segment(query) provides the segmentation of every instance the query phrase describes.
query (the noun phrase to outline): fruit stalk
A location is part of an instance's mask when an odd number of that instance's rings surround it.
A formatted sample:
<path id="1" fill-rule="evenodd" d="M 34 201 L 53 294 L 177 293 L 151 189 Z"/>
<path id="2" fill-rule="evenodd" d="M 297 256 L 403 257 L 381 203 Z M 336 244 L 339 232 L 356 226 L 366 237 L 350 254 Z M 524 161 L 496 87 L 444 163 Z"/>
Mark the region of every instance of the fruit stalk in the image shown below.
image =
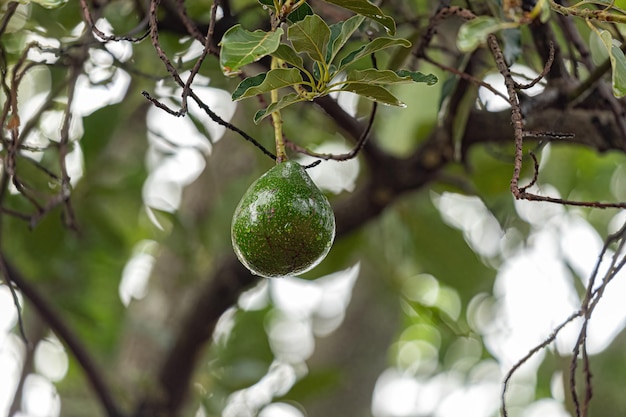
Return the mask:
<path id="1" fill-rule="evenodd" d="M 285 144 L 282 131 L 282 119 L 279 109 L 271 114 L 273 127 L 274 127 L 274 132 L 276 148 L 276 163 L 279 164 L 287 160 L 285 148 Z M 272 56 L 271 65 L 271 69 L 276 69 L 282 67 L 283 65 L 282 61 Z M 279 90 L 275 89 L 270 92 L 271 98 L 271 102 L 274 103 L 278 102 L 278 91 Z"/>

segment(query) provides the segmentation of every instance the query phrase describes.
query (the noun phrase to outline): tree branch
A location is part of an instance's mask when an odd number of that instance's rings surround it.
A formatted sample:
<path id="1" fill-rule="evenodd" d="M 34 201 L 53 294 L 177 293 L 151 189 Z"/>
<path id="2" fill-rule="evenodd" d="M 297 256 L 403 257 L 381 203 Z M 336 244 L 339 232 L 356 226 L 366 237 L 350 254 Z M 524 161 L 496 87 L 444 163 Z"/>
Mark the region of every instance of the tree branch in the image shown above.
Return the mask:
<path id="1" fill-rule="evenodd" d="M 54 308 L 39 292 L 35 287 L 31 285 L 13 265 L 0 256 L 0 262 L 10 279 L 21 291 L 24 296 L 33 306 L 41 318 L 50 328 L 60 340 L 64 342 L 68 349 L 74 356 L 84 371 L 86 376 L 108 417 L 124 417 L 114 400 L 110 390 L 103 378 L 103 374 L 102 370 L 98 368 L 94 360 L 76 335 Z"/>

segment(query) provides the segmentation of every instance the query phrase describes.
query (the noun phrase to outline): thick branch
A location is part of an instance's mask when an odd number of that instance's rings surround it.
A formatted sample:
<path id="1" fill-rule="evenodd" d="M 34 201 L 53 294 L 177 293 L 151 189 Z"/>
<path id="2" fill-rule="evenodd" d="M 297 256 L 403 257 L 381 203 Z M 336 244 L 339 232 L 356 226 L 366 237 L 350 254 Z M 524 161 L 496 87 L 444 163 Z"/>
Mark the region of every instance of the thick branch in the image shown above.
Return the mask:
<path id="1" fill-rule="evenodd" d="M 525 130 L 530 131 L 539 131 L 560 132 L 567 128 L 566 133 L 571 133 L 575 137 L 557 141 L 561 143 L 583 145 L 594 149 L 601 153 L 611 150 L 623 151 L 619 138 L 619 131 L 612 113 L 608 110 L 572 109 L 546 108 L 525 114 Z M 512 143 L 512 138 L 510 134 L 510 111 L 492 112 L 473 110 L 469 119 L 464 140 L 464 147 L 468 148 L 481 143 Z"/>

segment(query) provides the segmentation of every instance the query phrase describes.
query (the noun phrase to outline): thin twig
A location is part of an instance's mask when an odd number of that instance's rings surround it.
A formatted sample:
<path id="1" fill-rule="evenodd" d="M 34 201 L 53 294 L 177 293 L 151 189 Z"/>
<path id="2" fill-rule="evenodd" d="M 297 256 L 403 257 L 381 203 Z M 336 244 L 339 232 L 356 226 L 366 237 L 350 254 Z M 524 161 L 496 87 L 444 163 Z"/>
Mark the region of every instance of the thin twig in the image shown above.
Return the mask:
<path id="1" fill-rule="evenodd" d="M 149 13 L 150 19 L 149 30 L 150 28 L 150 37 L 154 48 L 158 56 L 165 66 L 168 72 L 181 87 L 185 85 L 176 69 L 172 64 L 170 60 L 165 53 L 162 48 L 159 41 L 159 36 L 157 12 L 160 4 L 160 0 L 151 0 Z"/>
<path id="2" fill-rule="evenodd" d="M 368 122 L 365 128 L 361 133 L 353 149 L 346 153 L 340 154 L 324 154 L 311 151 L 285 139 L 285 144 L 289 146 L 292 149 L 304 154 L 325 160 L 346 161 L 355 158 L 364 147 L 369 137 L 377 111 L 378 103 L 374 101 L 368 118 Z M 370 57 L 372 62 L 372 66 L 377 69 L 378 66 L 375 54 L 371 54 Z"/>
<path id="3" fill-rule="evenodd" d="M 185 4 L 184 0 L 176 0 L 177 10 L 183 24 L 188 33 L 201 43 L 207 45 L 207 40 L 205 36 L 199 31 L 196 25 L 193 20 L 189 18 Z M 209 25 L 210 26 L 215 24 L 215 17 L 213 9 L 211 12 L 211 17 Z M 217 0 L 213 0 L 212 9 L 216 8 Z M 209 29 L 209 33 L 211 33 L 213 29 Z"/>
<path id="4" fill-rule="evenodd" d="M 586 353 L 587 328 L 593 311 L 601 298 L 606 287 L 614 275 L 621 270 L 624 264 L 624 260 L 618 263 L 617 259 L 619 254 L 624 248 L 625 242 L 623 238 L 626 228 L 626 223 L 621 230 L 607 238 L 599 255 L 593 271 L 587 285 L 585 296 L 582 302 L 580 311 L 583 312 L 584 321 L 582 326 L 575 346 L 573 350 L 572 358 L 570 366 L 570 391 L 575 408 L 577 417 L 586 416 L 586 412 L 591 396 L 591 375 L 588 360 Z M 584 370 L 586 375 L 585 392 L 585 399 L 581 408 L 576 388 L 576 378 L 577 360 L 582 347 L 583 353 Z M 611 263 L 603 279 L 602 283 L 598 289 L 594 290 L 595 282 L 604 257 L 608 250 L 610 244 L 619 240 L 620 242 L 619 247 L 612 257 Z"/>
<path id="5" fill-rule="evenodd" d="M 424 55 L 424 59 L 431 64 L 436 66 L 443 70 L 451 73 L 476 85 L 478 85 L 487 89 L 495 95 L 500 97 L 507 101 L 508 101 L 508 97 L 503 93 L 495 88 L 490 84 L 483 81 L 472 75 L 465 72 L 449 66 L 443 64 L 435 60 L 430 58 L 428 55 Z"/>
<path id="6" fill-rule="evenodd" d="M 616 208 L 626 209 L 626 202 L 619 202 L 611 203 L 613 202 L 590 201 L 583 201 L 571 200 L 553 197 L 537 195 L 526 192 L 523 192 L 520 188 L 520 199 L 532 201 L 539 201 L 571 206 L 595 208 L 600 209 L 611 209 L 609 208 L 618 209 Z"/>
<path id="7" fill-rule="evenodd" d="M 581 303 L 581 307 L 563 322 L 542 342 L 531 350 L 511 368 L 505 377 L 501 397 L 501 411 L 503 417 L 508 417 L 506 406 L 506 394 L 510 380 L 515 372 L 527 361 L 539 351 L 553 342 L 564 327 L 578 317 L 583 317 L 583 321 L 578 338 L 573 350 L 570 366 L 569 383 L 570 392 L 577 417 L 586 417 L 592 394 L 590 362 L 588 357 L 586 345 L 588 324 L 594 310 L 602 296 L 608 284 L 626 264 L 626 256 L 618 261 L 618 257 L 626 245 L 624 238 L 626 234 L 626 223 L 618 232 L 608 237 L 605 242 L 592 271 L 586 287 L 585 297 Z M 604 257 L 608 250 L 610 245 L 617 241 L 621 243 L 612 257 L 611 264 L 608 269 L 599 288 L 593 289 Z M 577 360 L 582 350 L 583 368 L 585 376 L 585 397 L 581 406 L 576 389 L 576 380 Z"/>
<path id="8" fill-rule="evenodd" d="M 462 8 L 457 6 L 443 7 L 439 10 L 430 18 L 428 26 L 425 33 L 421 37 L 420 42 L 414 49 L 413 55 L 419 59 L 424 57 L 426 49 L 427 49 L 436 33 L 436 27 L 444 20 L 453 15 L 458 16 L 466 20 L 474 19 L 476 15 L 468 9 Z"/>
<path id="9" fill-rule="evenodd" d="M 626 246 L 626 241 L 624 238 L 626 234 L 626 223 L 619 231 L 607 238 L 606 247 L 612 242 L 619 240 L 619 244 L 613 256 L 607 272 L 603 278 L 601 285 L 596 289 L 592 291 L 592 297 L 589 305 L 583 303 L 583 308 L 586 309 L 585 320 L 586 325 L 589 321 L 593 312 L 600 301 L 608 285 L 612 280 L 623 268 L 626 264 L 626 257 L 622 255 L 622 259 L 618 260 L 619 256 L 623 253 Z M 586 352 L 586 344 L 582 344 L 585 379 L 585 396 L 582 409 L 584 417 L 587 415 L 588 406 L 592 396 L 592 392 L 591 379 L 592 377 Z"/>
<path id="10" fill-rule="evenodd" d="M 378 103 L 374 102 L 368 119 L 368 122 L 365 128 L 362 132 L 355 146 L 347 153 L 339 154 L 318 153 L 298 145 L 291 141 L 286 140 L 286 145 L 291 149 L 299 153 L 325 160 L 346 161 L 352 159 L 358 155 L 365 145 L 369 136 L 375 117 Z"/>
<path id="11" fill-rule="evenodd" d="M 100 30 L 94 22 L 86 0 L 80 0 L 81 7 L 83 14 L 83 18 L 93 33 L 103 41 L 121 41 L 138 42 L 144 39 L 149 35 L 149 31 L 147 31 L 142 35 L 138 37 L 131 36 L 135 33 L 138 33 L 147 26 L 149 19 L 148 15 L 144 16 L 141 22 L 137 25 L 135 29 L 131 30 L 128 35 L 121 36 L 109 35 Z"/>
<path id="12" fill-rule="evenodd" d="M 550 49 L 548 61 L 545 64 L 543 69 L 541 73 L 528 84 L 523 84 L 515 82 L 515 87 L 518 89 L 529 89 L 533 87 L 542 80 L 546 77 L 550 70 L 554 61 L 555 55 L 555 49 L 554 45 L 551 41 L 549 44 Z"/>
<path id="13" fill-rule="evenodd" d="M 319 165 L 323 161 L 318 159 L 318 160 L 315 161 L 307 165 L 303 166 L 304 169 L 310 169 L 315 167 Z"/>
<path id="14" fill-rule="evenodd" d="M 505 61 L 504 56 L 495 35 L 491 34 L 487 36 L 487 42 L 494 58 L 498 69 L 502 76 L 503 76 L 508 96 L 508 101 L 511 106 L 511 120 L 513 127 L 514 143 L 515 145 L 513 175 L 510 184 L 510 189 L 513 195 L 517 199 L 522 199 L 532 201 L 540 201 L 573 206 L 597 208 L 603 209 L 608 208 L 626 208 L 626 202 L 620 202 L 578 201 L 545 196 L 529 193 L 525 190 L 529 187 L 520 187 L 519 184 L 523 161 L 523 138 L 528 135 L 524 130 L 523 125 L 523 118 L 517 93 L 517 87 L 509 68 Z"/>
<path id="15" fill-rule="evenodd" d="M 76 83 L 81 72 L 76 66 L 72 66 L 68 79 L 68 98 L 63 118 L 63 122 L 61 128 L 61 133 L 58 146 L 59 150 L 59 162 L 61 173 L 61 184 L 60 197 L 64 206 L 64 217 L 66 224 L 70 229 L 77 230 L 77 224 L 72 203 L 70 198 L 71 190 L 70 178 L 68 172 L 66 158 L 68 152 L 70 123 L 72 118 L 71 109 L 75 91 Z"/>
<path id="16" fill-rule="evenodd" d="M 33 347 L 29 341 L 26 334 L 24 324 L 22 312 L 22 307 L 16 290 L 10 278 L 8 273 L 4 270 L 2 263 L 0 263 L 0 272 L 5 278 L 5 283 L 9 290 L 11 294 L 13 300 L 17 315 L 18 322 L 18 326 L 20 333 L 21 337 L 28 350 Z"/>
<path id="17" fill-rule="evenodd" d="M 589 357 L 587 351 L 587 347 L 586 343 L 582 346 L 583 367 L 583 371 L 585 375 L 585 395 L 583 403 L 582 412 L 582 416 L 586 417 L 588 415 L 588 411 L 591 399 L 593 395 L 592 378 L 592 374 L 590 366 L 590 362 Z"/>
<path id="18" fill-rule="evenodd" d="M 508 389 L 508 385 L 515 372 L 534 355 L 551 344 L 556 338 L 562 329 L 574 320 L 583 314 L 580 310 L 572 314 L 563 322 L 553 330 L 551 334 L 542 342 L 534 347 L 507 372 L 503 382 L 503 388 L 501 392 L 501 413 L 503 417 L 508 417 L 508 412 L 506 406 L 506 393 Z"/>
<path id="19" fill-rule="evenodd" d="M 10 407 L 9 412 L 5 415 L 10 416 L 20 415 L 24 398 L 24 390 L 26 381 L 29 375 L 35 372 L 35 362 L 36 350 L 34 347 L 38 346 L 39 342 L 43 340 L 46 332 L 50 332 L 48 328 L 39 317 L 29 317 L 29 336 L 30 346 L 27 347 L 25 354 L 21 362 L 21 367 L 20 374 Z"/>
<path id="20" fill-rule="evenodd" d="M 586 69 L 591 71 L 593 68 L 593 64 L 590 52 L 585 41 L 582 37 L 574 21 L 571 17 L 558 14 L 558 20 L 564 34 L 568 40 L 568 46 L 573 46 L 577 50 L 580 57 L 578 58 L 586 68 Z M 578 66 L 574 64 L 575 75 L 578 75 Z M 573 53 L 570 57 L 574 62 L 577 58 Z"/>
<path id="21" fill-rule="evenodd" d="M 563 140 L 571 139 L 575 138 L 575 134 L 563 132 L 541 131 L 532 131 L 526 130 L 522 133 L 524 138 L 543 138 Z"/>
<path id="22" fill-rule="evenodd" d="M 4 207 L 0 208 L 0 213 L 9 215 L 16 218 L 29 222 L 30 222 L 32 216 L 27 214 L 23 213 Z"/>
<path id="23" fill-rule="evenodd" d="M 534 165 L 534 172 L 533 177 L 528 185 L 525 186 L 520 188 L 520 190 L 522 193 L 526 191 L 529 188 L 533 186 L 537 183 L 539 172 L 539 165 L 538 160 L 535 154 L 536 153 L 531 152 L 529 153 L 533 161 Z"/>
<path id="24" fill-rule="evenodd" d="M 237 133 L 262 151 L 266 155 L 276 161 L 276 156 L 251 136 L 232 124 L 224 120 L 214 112 L 194 93 L 193 89 L 184 82 L 161 47 L 159 40 L 157 12 L 161 0 L 150 0 L 150 35 L 153 46 L 157 54 L 176 83 L 185 90 L 187 87 L 187 93 L 207 114 L 213 121 L 228 129 Z M 173 110 L 152 96 L 147 92 L 143 90 L 142 95 L 154 105 L 172 115 L 179 117 L 184 115 L 186 111 L 182 108 L 178 110 Z M 209 29 L 206 41 L 210 41 L 212 34 L 213 28 L 209 26 Z"/>
<path id="25" fill-rule="evenodd" d="M 4 33 L 7 27 L 10 20 L 17 9 L 18 5 L 19 7 L 19 2 L 15 1 L 12 1 L 7 4 L 7 8 L 5 12 L 5 14 L 0 23 L 0 37 Z"/>
<path id="26" fill-rule="evenodd" d="M 181 111 L 184 115 L 187 111 L 187 98 L 188 98 L 193 80 L 199 71 L 201 66 L 205 59 L 210 49 L 210 45 L 212 41 L 216 18 L 217 1 L 214 1 L 211 7 L 211 14 L 209 27 L 204 42 L 204 46 L 201 54 L 196 61 L 188 77 L 181 94 L 182 104 Z M 179 0 L 179 8 L 183 8 L 181 12 L 186 16 L 183 0 Z"/>
<path id="27" fill-rule="evenodd" d="M 268 150 L 254 138 L 242 130 L 228 122 L 225 121 L 216 114 L 191 90 L 190 95 L 194 100 L 211 118 L 215 122 L 237 133 L 262 151 L 262 152 L 273 160 L 276 160 L 276 156 L 272 152 Z M 150 95 L 147 91 L 143 91 L 142 95 L 156 106 L 170 114 L 175 116 L 180 117 L 180 114 Z"/>
<path id="28" fill-rule="evenodd" d="M 491 34 L 487 37 L 488 45 L 494 57 L 498 69 L 503 77 L 507 91 L 509 104 L 511 105 L 511 121 L 513 126 L 514 132 L 515 151 L 514 156 L 514 170 L 510 185 L 511 191 L 515 197 L 519 199 L 521 194 L 519 187 L 519 178 L 521 173 L 523 156 L 523 119 L 517 94 L 514 81 L 506 62 L 495 35 Z"/>

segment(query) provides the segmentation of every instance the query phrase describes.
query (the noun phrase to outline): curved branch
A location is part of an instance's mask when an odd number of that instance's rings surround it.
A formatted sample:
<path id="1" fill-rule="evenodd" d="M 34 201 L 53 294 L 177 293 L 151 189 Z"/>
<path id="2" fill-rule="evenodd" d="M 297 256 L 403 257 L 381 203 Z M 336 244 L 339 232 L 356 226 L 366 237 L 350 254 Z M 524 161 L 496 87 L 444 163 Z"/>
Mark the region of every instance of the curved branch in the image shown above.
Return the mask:
<path id="1" fill-rule="evenodd" d="M 8 3 L 5 15 L 0 22 L 0 36 L 4 33 L 7 27 L 10 20 L 17 9 L 18 5 L 19 7 L 19 2 L 15 1 L 12 1 Z"/>
<path id="2" fill-rule="evenodd" d="M 376 114 L 377 108 L 377 103 L 374 102 L 365 128 L 360 135 L 355 146 L 350 151 L 341 154 L 319 153 L 311 151 L 308 149 L 300 146 L 295 143 L 288 140 L 285 141 L 290 148 L 300 153 L 321 159 L 322 160 L 346 161 L 355 158 L 365 146 L 369 138 Z"/>

